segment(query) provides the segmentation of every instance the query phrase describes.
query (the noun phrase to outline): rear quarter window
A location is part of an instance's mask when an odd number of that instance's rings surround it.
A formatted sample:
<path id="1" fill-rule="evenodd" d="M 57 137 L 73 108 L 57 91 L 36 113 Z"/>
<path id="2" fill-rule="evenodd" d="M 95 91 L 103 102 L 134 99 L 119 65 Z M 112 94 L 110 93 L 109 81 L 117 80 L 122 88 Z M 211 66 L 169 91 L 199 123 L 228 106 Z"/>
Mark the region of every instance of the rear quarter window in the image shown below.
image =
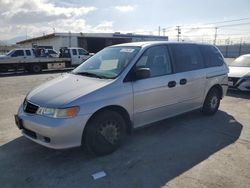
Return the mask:
<path id="1" fill-rule="evenodd" d="M 224 60 L 221 54 L 218 49 L 213 46 L 209 45 L 201 45 L 200 48 L 200 50 L 202 54 L 204 61 L 206 67 L 211 67 L 222 66 L 224 64 Z"/>

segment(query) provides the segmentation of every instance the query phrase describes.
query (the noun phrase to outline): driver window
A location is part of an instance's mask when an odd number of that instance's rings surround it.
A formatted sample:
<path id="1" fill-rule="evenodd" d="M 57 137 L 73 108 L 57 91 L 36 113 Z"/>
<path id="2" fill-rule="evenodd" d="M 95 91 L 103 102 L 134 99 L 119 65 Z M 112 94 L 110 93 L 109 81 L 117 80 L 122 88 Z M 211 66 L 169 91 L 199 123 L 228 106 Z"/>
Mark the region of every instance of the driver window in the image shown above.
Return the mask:
<path id="1" fill-rule="evenodd" d="M 172 73 L 172 69 L 170 60 L 168 52 L 166 47 L 164 46 L 154 46 L 156 47 L 152 47 L 147 50 L 146 51 L 139 60 L 136 65 L 136 69 L 141 68 L 149 68 L 150 70 L 150 77 L 155 77 L 160 76 L 167 75 Z"/>
<path id="2" fill-rule="evenodd" d="M 24 54 L 23 50 L 17 50 L 10 56 L 15 57 L 24 56 Z"/>

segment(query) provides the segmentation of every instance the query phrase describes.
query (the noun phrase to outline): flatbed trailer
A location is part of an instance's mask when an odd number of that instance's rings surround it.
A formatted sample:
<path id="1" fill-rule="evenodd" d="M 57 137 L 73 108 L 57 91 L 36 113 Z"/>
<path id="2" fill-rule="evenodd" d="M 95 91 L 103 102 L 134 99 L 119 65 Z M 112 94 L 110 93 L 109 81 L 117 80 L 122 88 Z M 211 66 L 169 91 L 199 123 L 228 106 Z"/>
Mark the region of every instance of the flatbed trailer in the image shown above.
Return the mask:
<path id="1" fill-rule="evenodd" d="M 31 72 L 37 73 L 40 72 L 45 69 L 51 70 L 56 69 L 62 69 L 70 67 L 72 67 L 70 58 L 62 58 L 52 57 L 48 58 L 44 57 L 35 57 L 37 58 L 18 59 L 11 59 L 13 58 L 2 60 L 0 63 L 0 72 L 6 72 L 10 70 L 12 70 L 17 71 L 21 69 L 24 70 Z"/>
<path id="2" fill-rule="evenodd" d="M 19 48 L 21 49 L 16 49 L 11 51 L 10 53 L 5 56 L 0 57 L 0 72 L 17 71 L 22 70 L 30 72 L 37 73 L 41 72 L 43 70 L 58 70 L 71 67 L 76 67 L 91 56 L 88 52 L 81 48 L 64 48 L 61 54 L 65 56 L 59 57 L 37 56 L 34 49 L 30 48 Z"/>

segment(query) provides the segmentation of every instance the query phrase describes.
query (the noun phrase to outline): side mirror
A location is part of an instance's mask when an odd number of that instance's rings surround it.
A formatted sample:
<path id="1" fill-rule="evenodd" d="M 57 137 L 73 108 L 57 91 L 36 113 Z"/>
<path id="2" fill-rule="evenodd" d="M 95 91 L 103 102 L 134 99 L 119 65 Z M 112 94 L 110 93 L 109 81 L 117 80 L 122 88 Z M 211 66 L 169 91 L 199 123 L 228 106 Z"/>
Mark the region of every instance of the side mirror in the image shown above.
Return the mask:
<path id="1" fill-rule="evenodd" d="M 150 69 L 148 68 L 140 68 L 135 71 L 136 76 L 136 80 L 145 79 L 150 77 Z"/>

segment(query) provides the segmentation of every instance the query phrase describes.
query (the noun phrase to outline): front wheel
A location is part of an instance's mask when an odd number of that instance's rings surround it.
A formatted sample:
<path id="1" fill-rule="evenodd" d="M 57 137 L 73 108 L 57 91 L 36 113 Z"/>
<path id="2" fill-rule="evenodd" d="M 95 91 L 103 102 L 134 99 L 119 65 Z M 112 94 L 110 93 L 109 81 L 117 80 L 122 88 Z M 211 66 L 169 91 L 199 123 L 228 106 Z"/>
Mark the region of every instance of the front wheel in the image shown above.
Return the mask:
<path id="1" fill-rule="evenodd" d="M 95 154 L 96 155 L 106 155 L 113 152 L 114 151 L 119 147 L 125 135 L 125 122 L 123 118 L 119 113 L 112 111 L 106 110 L 94 116 L 87 125 L 86 130 L 84 133 L 83 138 L 84 146 L 86 146 L 88 150 Z"/>
<path id="2" fill-rule="evenodd" d="M 220 103 L 220 99 L 221 101 L 219 90 L 214 88 L 215 89 L 210 90 L 207 95 L 202 108 L 202 113 L 206 115 L 211 115 L 215 114 L 218 110 Z"/>

